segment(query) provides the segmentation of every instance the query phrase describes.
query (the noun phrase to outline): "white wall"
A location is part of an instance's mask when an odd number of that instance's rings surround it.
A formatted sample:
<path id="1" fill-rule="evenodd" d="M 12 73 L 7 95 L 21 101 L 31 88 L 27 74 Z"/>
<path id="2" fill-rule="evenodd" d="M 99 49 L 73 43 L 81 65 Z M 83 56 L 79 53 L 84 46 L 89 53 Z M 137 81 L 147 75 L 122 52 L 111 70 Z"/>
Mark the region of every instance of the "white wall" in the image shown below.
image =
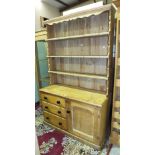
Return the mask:
<path id="1" fill-rule="evenodd" d="M 50 19 L 55 17 L 60 16 L 60 13 L 58 9 L 43 2 L 40 1 L 42 0 L 35 0 L 35 31 L 41 30 L 40 29 L 40 16 L 47 17 L 45 18 L 50 18 Z"/>

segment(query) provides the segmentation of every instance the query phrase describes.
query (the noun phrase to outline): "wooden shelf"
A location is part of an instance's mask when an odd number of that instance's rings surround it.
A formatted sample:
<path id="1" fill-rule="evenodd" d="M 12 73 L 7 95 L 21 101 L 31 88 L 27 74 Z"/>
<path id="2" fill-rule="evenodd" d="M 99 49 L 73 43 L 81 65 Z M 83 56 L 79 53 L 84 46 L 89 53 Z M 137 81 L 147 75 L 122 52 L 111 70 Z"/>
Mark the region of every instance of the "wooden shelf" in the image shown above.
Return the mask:
<path id="1" fill-rule="evenodd" d="M 46 56 L 49 58 L 108 58 L 110 56 L 107 55 L 105 56 Z"/>
<path id="2" fill-rule="evenodd" d="M 100 79 L 108 80 L 108 77 L 100 75 L 87 74 L 75 73 L 68 72 L 54 71 L 47 71 L 50 73 L 64 75 L 74 76 L 83 77 L 89 78 Z"/>
<path id="3" fill-rule="evenodd" d="M 64 37 L 52 38 L 47 39 L 46 41 L 54 41 L 59 40 L 72 39 L 82 38 L 89 37 L 96 37 L 100 36 L 109 35 L 109 32 L 103 32 L 101 33 L 88 34 L 82 35 L 77 35 Z"/>
<path id="4" fill-rule="evenodd" d="M 78 13 L 73 15 L 65 16 L 55 19 L 53 19 L 47 22 L 47 37 L 46 42 L 48 46 L 47 56 L 49 65 L 50 83 L 51 85 L 56 84 L 65 84 L 69 86 L 75 86 L 79 89 L 88 89 L 88 91 L 92 90 L 96 91 L 100 91 L 108 96 L 112 88 L 110 88 L 112 79 L 111 75 L 113 68 L 111 67 L 112 59 L 112 42 L 113 32 L 113 25 L 112 18 L 113 18 L 110 4 L 105 11 L 105 6 L 101 7 L 98 11 L 99 8 L 93 9 L 93 13 L 88 13 L 88 10 L 83 13 Z"/>
<path id="5" fill-rule="evenodd" d="M 103 12 L 109 11 L 111 8 L 111 4 L 108 4 L 101 6 L 97 8 L 91 8 L 89 11 L 88 9 L 80 11 L 67 15 L 61 16 L 48 20 L 44 21 L 44 24 L 52 25 L 55 24 L 67 21 L 74 20 L 79 19 L 77 18 L 82 18 L 89 17 L 93 15 L 97 15 Z"/>
<path id="6" fill-rule="evenodd" d="M 41 87 L 40 92 L 44 92 L 53 94 L 54 95 L 61 96 L 65 98 L 66 97 L 70 99 L 76 100 L 87 103 L 91 105 L 97 106 L 101 107 L 107 100 L 107 96 L 102 93 L 103 94 L 100 94 L 96 92 L 92 92 L 87 90 L 83 90 L 76 88 L 73 87 L 73 88 L 67 86 L 57 85 L 59 84 L 54 84 L 47 87 L 43 88 L 42 89 Z"/>

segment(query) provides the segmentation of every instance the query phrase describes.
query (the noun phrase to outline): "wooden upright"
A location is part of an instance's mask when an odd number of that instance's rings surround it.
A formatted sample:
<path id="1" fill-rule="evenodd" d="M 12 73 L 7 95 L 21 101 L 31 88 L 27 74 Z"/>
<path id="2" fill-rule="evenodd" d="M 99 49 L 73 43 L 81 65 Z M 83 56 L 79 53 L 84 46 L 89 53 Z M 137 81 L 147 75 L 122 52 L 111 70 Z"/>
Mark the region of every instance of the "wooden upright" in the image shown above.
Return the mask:
<path id="1" fill-rule="evenodd" d="M 105 5 L 100 7 L 64 16 L 62 16 L 46 21 L 47 28 L 48 55 L 50 82 L 50 86 L 40 89 L 41 102 L 44 112 L 44 121 L 53 127 L 98 149 L 102 147 L 105 141 L 107 119 L 111 87 L 111 74 L 112 52 L 112 16 L 111 5 Z"/>
<path id="2" fill-rule="evenodd" d="M 118 9 L 116 13 L 116 45 L 115 62 L 115 73 L 114 78 L 113 101 L 112 120 L 111 129 L 111 133 L 110 140 L 112 144 L 119 145 L 120 143 L 120 10 Z"/>

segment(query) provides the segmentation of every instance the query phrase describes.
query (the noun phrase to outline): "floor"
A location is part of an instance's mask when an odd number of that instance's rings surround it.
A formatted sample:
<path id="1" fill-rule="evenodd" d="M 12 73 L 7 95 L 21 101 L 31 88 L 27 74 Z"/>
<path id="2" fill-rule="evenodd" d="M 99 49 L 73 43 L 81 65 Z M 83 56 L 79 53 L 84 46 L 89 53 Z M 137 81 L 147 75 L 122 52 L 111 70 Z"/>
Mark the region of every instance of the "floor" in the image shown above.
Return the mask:
<path id="1" fill-rule="evenodd" d="M 110 152 L 110 155 L 120 155 L 120 148 L 116 146 L 113 146 Z"/>
<path id="2" fill-rule="evenodd" d="M 35 151 L 36 149 L 36 155 L 106 155 L 107 153 L 108 144 L 101 152 L 90 147 L 70 137 L 69 137 L 62 133 L 48 126 L 43 123 L 43 115 L 41 107 L 37 107 L 36 110 L 36 119 L 35 123 L 36 131 L 36 146 Z M 108 155 L 120 155 L 120 151 L 119 147 L 115 146 L 113 146 L 110 151 L 110 154 Z M 40 149 L 40 154 L 39 152 Z"/>
<path id="3" fill-rule="evenodd" d="M 37 136 L 35 134 L 35 155 L 40 155 L 40 153 L 38 143 Z"/>

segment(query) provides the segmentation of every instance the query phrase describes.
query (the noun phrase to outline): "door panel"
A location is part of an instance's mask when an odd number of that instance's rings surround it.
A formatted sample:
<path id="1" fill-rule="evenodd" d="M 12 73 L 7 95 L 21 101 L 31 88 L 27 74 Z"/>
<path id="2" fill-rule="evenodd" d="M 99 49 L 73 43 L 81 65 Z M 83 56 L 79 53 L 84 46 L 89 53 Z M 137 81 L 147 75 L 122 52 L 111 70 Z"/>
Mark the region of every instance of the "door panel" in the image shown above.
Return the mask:
<path id="1" fill-rule="evenodd" d="M 80 137 L 90 141 L 92 142 L 96 142 L 96 137 L 98 137 L 97 133 L 98 133 L 99 126 L 97 114 L 98 114 L 98 111 L 95 107 L 83 104 L 81 104 L 77 102 L 71 102 L 71 132 L 76 135 Z"/>
<path id="2" fill-rule="evenodd" d="M 93 111 L 91 111 L 88 109 L 81 108 L 77 107 L 73 107 L 72 110 L 73 117 L 72 121 L 73 129 L 74 130 L 81 133 L 82 134 L 88 134 L 86 135 L 91 136 L 93 135 L 93 131 L 94 119 Z M 88 123 L 85 122 L 90 122 Z"/>

